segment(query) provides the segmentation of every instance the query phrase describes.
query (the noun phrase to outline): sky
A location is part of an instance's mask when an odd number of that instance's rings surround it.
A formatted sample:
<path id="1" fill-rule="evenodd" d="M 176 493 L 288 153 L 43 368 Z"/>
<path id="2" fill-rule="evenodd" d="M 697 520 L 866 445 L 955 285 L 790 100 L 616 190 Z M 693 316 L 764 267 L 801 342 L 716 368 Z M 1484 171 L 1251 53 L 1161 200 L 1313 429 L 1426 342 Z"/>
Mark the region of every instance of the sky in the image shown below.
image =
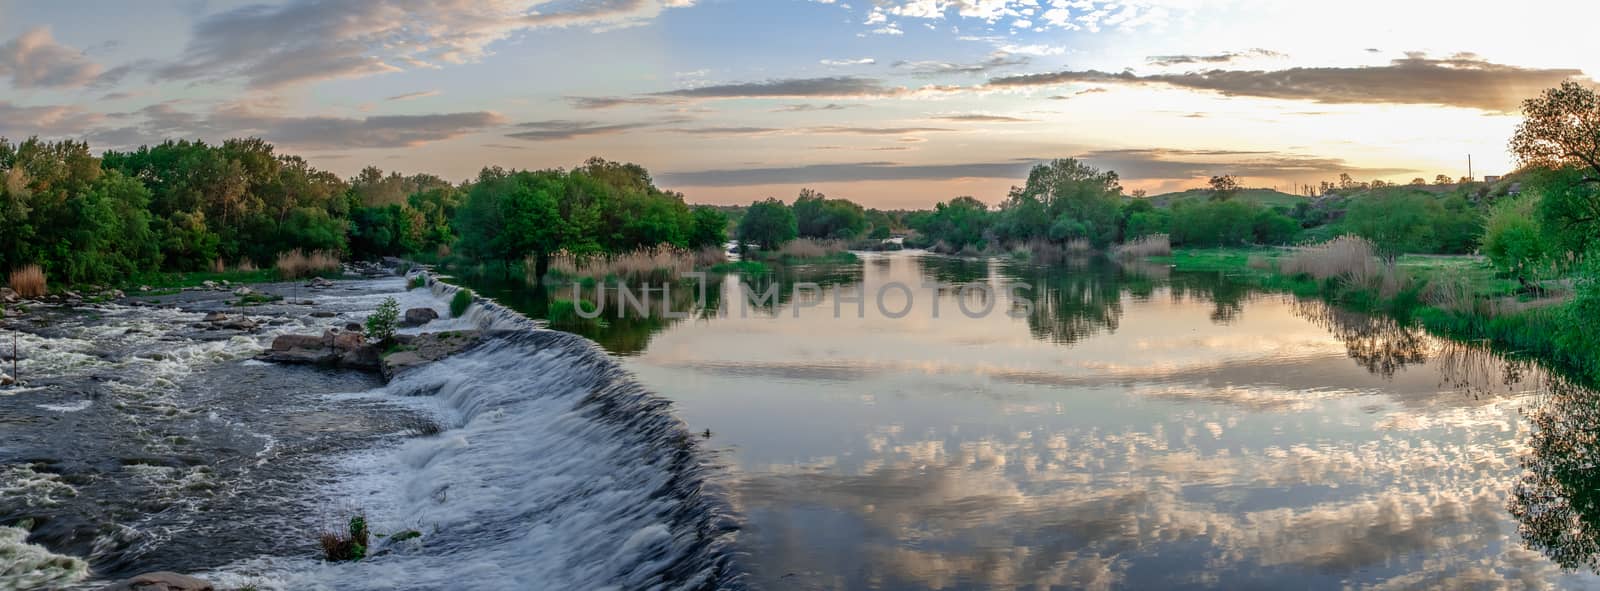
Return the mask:
<path id="1" fill-rule="evenodd" d="M 1592 33 L 1600 2 L 1179 0 L 439 0 L 44 2 L 0 2 L 0 136 L 82 139 L 96 149 L 127 149 L 168 140 L 257 136 L 347 178 L 366 166 L 465 181 L 486 165 L 532 169 L 575 166 L 592 156 L 643 164 L 661 187 L 683 192 L 692 203 L 735 204 L 775 196 L 789 201 L 804 186 L 880 208 L 920 208 L 964 194 L 997 204 L 1036 162 L 1072 156 L 1120 174 L 1124 187 L 1156 193 L 1200 186 L 1212 175 L 1232 174 L 1248 186 L 1287 190 L 1339 176 L 1392 181 L 1467 175 L 1503 174 L 1516 166 L 1506 149 L 1522 100 L 1569 79 L 1590 85 L 1600 72 L 1600 36 Z"/>

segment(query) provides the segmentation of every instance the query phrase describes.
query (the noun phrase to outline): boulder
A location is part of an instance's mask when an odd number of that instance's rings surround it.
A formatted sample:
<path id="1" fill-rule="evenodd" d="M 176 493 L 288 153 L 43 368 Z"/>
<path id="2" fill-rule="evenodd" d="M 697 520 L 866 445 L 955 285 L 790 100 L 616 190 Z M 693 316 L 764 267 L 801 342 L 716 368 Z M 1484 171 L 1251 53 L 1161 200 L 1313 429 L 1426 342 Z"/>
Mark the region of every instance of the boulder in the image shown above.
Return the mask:
<path id="1" fill-rule="evenodd" d="M 406 310 L 404 314 L 404 325 L 409 326 L 420 326 L 438 318 L 438 314 L 433 308 L 420 307 Z"/>
<path id="2" fill-rule="evenodd" d="M 364 332 L 364 328 L 362 324 L 354 322 L 349 322 L 344 325 L 343 329 L 346 331 L 359 333 Z"/>
<path id="3" fill-rule="evenodd" d="M 204 580 L 175 573 L 163 571 L 143 574 L 103 587 L 99 591 L 215 591 L 215 587 L 210 583 Z"/>
<path id="4" fill-rule="evenodd" d="M 205 322 L 217 323 L 227 321 L 228 319 L 227 315 L 221 312 L 214 311 L 212 312 L 208 312 L 202 320 Z"/>
<path id="5" fill-rule="evenodd" d="M 479 343 L 481 339 L 481 332 L 473 330 L 466 330 L 410 335 L 396 335 L 396 341 L 400 349 L 382 357 L 382 372 L 385 378 L 389 379 L 409 369 L 439 360 L 467 349 Z"/>
<path id="6" fill-rule="evenodd" d="M 252 331 L 256 329 L 258 325 L 255 321 L 243 316 L 240 316 L 220 322 L 214 323 L 220 328 L 243 331 Z"/>
<path id="7" fill-rule="evenodd" d="M 0 386 L 10 386 L 15 384 L 16 382 L 15 378 L 11 375 L 0 372 Z"/>
<path id="8" fill-rule="evenodd" d="M 309 288 L 324 289 L 334 287 L 334 282 L 330 280 L 320 277 L 315 277 L 305 285 Z"/>
<path id="9" fill-rule="evenodd" d="M 148 285 L 141 285 L 138 289 L 142 292 L 147 292 L 152 291 L 152 287 Z"/>
<path id="10" fill-rule="evenodd" d="M 376 345 L 364 345 L 356 349 L 345 352 L 339 359 L 339 366 L 372 371 L 379 370 L 382 361 L 380 351 Z"/>
<path id="11" fill-rule="evenodd" d="M 270 348 L 275 351 L 285 351 L 293 349 L 301 349 L 306 348 L 319 349 L 324 347 L 323 337 L 311 335 L 285 334 L 275 337 Z"/>
<path id="12" fill-rule="evenodd" d="M 323 337 L 324 344 L 342 353 L 356 350 L 366 345 L 365 336 L 359 332 L 353 332 L 330 328 L 325 331 Z"/>
<path id="13" fill-rule="evenodd" d="M 217 287 L 217 283 L 212 280 L 204 280 L 201 285 L 206 289 L 214 289 Z"/>
<path id="14" fill-rule="evenodd" d="M 336 313 L 329 311 L 315 311 L 310 314 L 310 316 L 318 318 L 330 318 L 336 316 Z"/>
<path id="15" fill-rule="evenodd" d="M 251 288 L 246 286 L 242 286 L 234 290 L 233 294 L 237 296 L 245 296 L 253 294 L 254 292 Z"/>

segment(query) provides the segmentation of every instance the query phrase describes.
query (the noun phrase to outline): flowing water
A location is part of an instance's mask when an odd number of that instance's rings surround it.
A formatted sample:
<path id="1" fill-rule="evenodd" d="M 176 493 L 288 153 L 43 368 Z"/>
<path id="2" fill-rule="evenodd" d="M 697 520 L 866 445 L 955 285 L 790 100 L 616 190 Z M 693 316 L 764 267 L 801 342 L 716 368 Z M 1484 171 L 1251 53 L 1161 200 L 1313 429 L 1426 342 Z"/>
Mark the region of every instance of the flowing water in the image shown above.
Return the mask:
<path id="1" fill-rule="evenodd" d="M 858 264 L 792 267 L 758 278 L 712 276 L 704 297 L 682 284 L 655 293 L 647 317 L 612 302 L 592 321 L 573 313 L 571 290 L 471 282 L 493 299 L 449 319 L 450 285 L 406 291 L 403 278 L 346 281 L 330 292 L 274 285 L 287 301 L 246 311 L 272 324 L 251 334 L 203 329 L 203 312 L 228 307 L 218 298 L 164 297 L 163 306 L 34 311 L 19 336 L 24 387 L 0 394 L 0 589 L 94 588 L 106 581 L 162 568 L 196 574 L 227 588 L 290 589 L 1056 589 L 1528 589 L 1600 587 L 1591 569 L 1600 546 L 1600 479 L 1592 472 L 1600 410 L 1596 396 L 1532 365 L 1431 337 L 1404 323 L 1256 291 L 1220 276 L 1088 260 L 1048 266 L 903 253 L 864 254 Z M 272 336 L 357 322 L 390 295 L 445 317 L 418 330 L 486 329 L 485 344 L 384 383 L 365 374 L 253 362 Z M 323 563 L 315 536 L 363 513 L 378 534 L 418 531 L 414 539 L 375 538 L 372 557 L 356 563 Z M 749 305 L 745 293 L 777 286 L 772 299 Z"/>

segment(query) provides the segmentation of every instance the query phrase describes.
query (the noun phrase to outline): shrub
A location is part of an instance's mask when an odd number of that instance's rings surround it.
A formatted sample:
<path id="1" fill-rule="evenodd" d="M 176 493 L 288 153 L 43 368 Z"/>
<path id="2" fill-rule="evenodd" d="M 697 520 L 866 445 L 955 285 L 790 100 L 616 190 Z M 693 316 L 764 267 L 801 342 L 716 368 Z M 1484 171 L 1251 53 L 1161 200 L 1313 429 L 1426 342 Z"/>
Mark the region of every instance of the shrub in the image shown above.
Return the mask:
<path id="1" fill-rule="evenodd" d="M 39 265 L 28 265 L 11 272 L 9 279 L 9 285 L 20 297 L 35 298 L 45 295 L 47 288 L 46 278 Z"/>
<path id="2" fill-rule="evenodd" d="M 418 289 L 427 287 L 427 282 L 425 274 L 418 274 L 412 278 L 408 285 L 408 289 Z"/>
<path id="3" fill-rule="evenodd" d="M 398 324 L 399 316 L 399 306 L 395 298 L 388 297 L 378 307 L 366 320 L 366 332 L 368 337 L 380 343 L 384 343 L 392 340 Z"/>
<path id="4" fill-rule="evenodd" d="M 340 267 L 340 261 L 337 255 L 326 251 L 313 251 L 308 255 L 297 249 L 278 254 L 275 266 L 282 277 L 289 278 L 297 278 L 325 272 L 337 271 Z"/>
<path id="5" fill-rule="evenodd" d="M 453 317 L 460 317 L 464 315 L 473 302 L 474 298 L 473 292 L 469 289 L 461 288 L 453 296 L 450 303 L 450 309 Z"/>
<path id="6" fill-rule="evenodd" d="M 1530 195 L 1495 203 L 1486 221 L 1483 252 L 1498 269 L 1520 278 L 1530 277 L 1554 258 L 1554 246 L 1546 236 L 1537 217 L 1539 200 L 1537 196 Z"/>
<path id="7" fill-rule="evenodd" d="M 319 538 L 326 560 L 333 562 L 344 561 L 357 561 L 365 558 L 370 541 L 370 534 L 367 527 L 365 516 L 359 514 L 350 518 L 343 531 L 338 529 L 322 532 Z"/>
<path id="8" fill-rule="evenodd" d="M 1250 244 L 1256 238 L 1256 222 L 1260 207 L 1241 201 L 1228 200 L 1199 203 L 1181 203 L 1172 210 L 1170 225 L 1170 235 L 1172 243 L 1200 246 L 1218 246 Z"/>

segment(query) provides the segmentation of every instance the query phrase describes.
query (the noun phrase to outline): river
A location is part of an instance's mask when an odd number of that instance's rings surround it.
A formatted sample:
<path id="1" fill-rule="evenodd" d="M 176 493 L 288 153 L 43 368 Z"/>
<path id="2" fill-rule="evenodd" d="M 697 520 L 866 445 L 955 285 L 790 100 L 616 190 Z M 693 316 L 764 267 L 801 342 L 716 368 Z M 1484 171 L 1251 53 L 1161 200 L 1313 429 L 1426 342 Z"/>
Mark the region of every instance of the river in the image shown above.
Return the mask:
<path id="1" fill-rule="evenodd" d="M 138 572 L 166 569 L 202 575 L 225 588 L 292 589 L 598 588 L 943 589 L 1530 589 L 1594 587 L 1600 504 L 1587 458 L 1599 452 L 1596 396 L 1530 364 L 1431 336 L 1408 324 L 1260 291 L 1216 274 L 1179 274 L 1161 266 L 1083 259 L 1048 266 L 907 252 L 862 254 L 859 263 L 792 266 L 760 278 L 711 276 L 704 296 L 678 283 L 647 318 L 612 301 L 591 321 L 551 302 L 573 298 L 569 286 L 536 293 L 520 283 L 465 282 L 493 300 L 449 319 L 450 285 L 408 291 L 400 278 L 341 282 L 332 292 L 278 285 L 288 300 L 248 312 L 273 323 L 248 335 L 200 328 L 200 317 L 222 301 L 37 312 L 21 338 L 25 387 L 0 396 L 0 588 L 89 588 Z M 443 313 L 428 329 L 496 329 L 487 345 L 383 383 L 363 374 L 253 362 L 275 333 L 316 331 L 360 318 L 389 296 Z M 374 545 L 378 555 L 355 564 L 319 561 L 315 534 L 358 512 L 379 532 L 420 531 L 420 539 Z M 542 330 L 512 309 L 594 341 Z M 771 300 L 752 305 L 746 296 L 775 286 Z"/>

